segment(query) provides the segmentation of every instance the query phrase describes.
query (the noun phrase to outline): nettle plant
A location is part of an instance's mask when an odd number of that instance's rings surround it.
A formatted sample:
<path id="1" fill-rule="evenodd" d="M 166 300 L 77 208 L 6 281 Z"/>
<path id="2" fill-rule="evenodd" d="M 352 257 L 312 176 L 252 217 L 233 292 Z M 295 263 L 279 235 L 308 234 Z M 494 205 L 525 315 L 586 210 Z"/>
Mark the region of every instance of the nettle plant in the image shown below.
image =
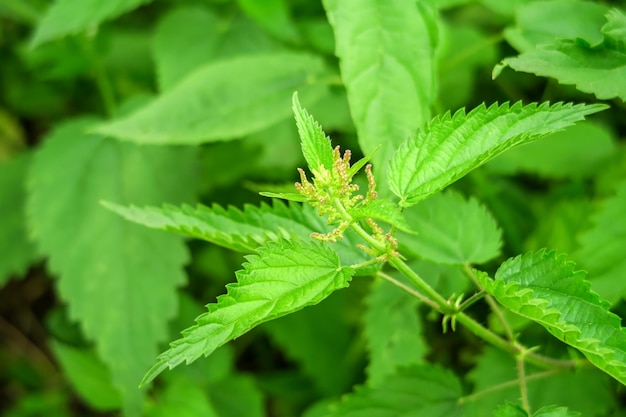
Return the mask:
<path id="1" fill-rule="evenodd" d="M 596 367 L 626 384 L 626 336 L 619 317 L 609 311 L 609 305 L 590 289 L 590 284 L 566 255 L 547 250 L 526 253 L 502 262 L 493 276 L 473 266 L 497 257 L 501 243 L 501 233 L 484 207 L 457 194 L 441 190 L 502 152 L 567 127 L 593 113 L 603 110 L 605 105 L 540 104 L 479 106 L 468 113 L 462 110 L 437 117 L 399 146 L 391 158 L 386 178 L 380 178 L 397 198 L 380 197 L 369 155 L 351 165 L 351 151 L 332 147 L 330 140 L 294 95 L 293 109 L 311 179 L 302 168 L 293 193 L 264 192 L 265 196 L 289 200 L 289 205 L 275 200 L 272 205 L 249 206 L 243 211 L 213 207 L 124 207 L 107 202 L 106 206 L 134 222 L 242 250 L 254 249 L 236 275 L 238 282 L 227 285 L 228 290 L 164 353 L 147 373 L 142 384 L 150 383 L 163 370 L 194 361 L 261 324 L 318 303 L 356 279 L 373 275 L 378 281 L 373 290 L 382 294 L 398 291 L 423 303 L 440 315 L 444 332 L 464 326 L 476 336 L 511 356 L 516 364 L 520 403 L 501 404 L 494 416 L 563 416 L 578 415 L 557 403 L 537 409 L 528 396 L 529 380 Z M 458 378 L 440 366 L 429 364 L 401 366 L 422 349 L 419 345 L 394 346 L 395 339 L 385 340 L 386 328 L 403 325 L 381 311 L 381 316 L 372 315 L 371 331 L 378 332 L 381 346 L 372 350 L 369 384 L 330 407 L 327 416 L 419 414 L 434 416 L 464 415 L 462 410 L 480 393 L 465 393 Z M 415 257 L 400 248 L 431 244 L 430 257 L 440 263 L 457 265 L 473 288 L 468 294 L 443 295 L 410 266 Z M 522 343 L 509 312 L 537 323 L 571 349 L 562 349 L 559 355 Z M 474 319 L 468 309 L 481 300 L 487 304 L 498 323 L 500 333 Z M 423 211 L 411 211 L 429 197 L 437 202 L 428 209 L 434 211 L 430 217 Z M 430 222 L 448 223 L 450 233 L 432 232 Z M 367 190 L 363 190 L 355 182 L 355 176 L 364 167 Z M 393 303 L 393 298 L 381 295 L 383 302 Z"/>
<path id="2" fill-rule="evenodd" d="M 181 417 L 485 416 L 506 417 L 625 416 L 626 340 L 620 317 L 626 315 L 626 148 L 623 141 L 626 88 L 626 16 L 607 1 L 393 0 L 159 0 L 0 0 L 0 279 L 1 335 L 10 334 L 14 343 L 0 344 L 1 399 L 9 398 L 8 416 L 120 413 L 128 417 Z M 14 292 L 37 298 L 38 304 L 14 303 Z"/>

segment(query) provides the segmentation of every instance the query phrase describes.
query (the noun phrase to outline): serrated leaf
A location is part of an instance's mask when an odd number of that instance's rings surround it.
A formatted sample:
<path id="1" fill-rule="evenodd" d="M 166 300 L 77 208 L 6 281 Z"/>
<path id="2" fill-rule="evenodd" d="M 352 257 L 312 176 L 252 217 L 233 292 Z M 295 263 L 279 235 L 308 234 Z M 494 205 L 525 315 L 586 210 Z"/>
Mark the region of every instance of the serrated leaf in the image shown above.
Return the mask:
<path id="1" fill-rule="evenodd" d="M 240 252 L 251 253 L 267 242 L 280 239 L 308 239 L 313 232 L 326 233 L 332 230 L 310 205 L 291 204 L 287 205 L 276 199 L 271 207 L 263 202 L 260 206 L 245 205 L 243 211 L 231 206 L 225 209 L 218 205 L 208 207 L 201 205 L 194 207 L 186 205 L 179 207 L 168 205 L 161 207 L 126 207 L 104 202 L 105 206 L 129 220 L 151 228 L 175 232 L 189 237 L 205 240 Z M 348 230 L 344 235 L 344 239 L 337 242 L 334 247 L 345 265 L 367 261 L 367 255 L 355 246 L 358 239 Z"/>
<path id="2" fill-rule="evenodd" d="M 351 0 L 347 1 L 325 0 L 323 3 L 336 37 L 336 54 L 339 58 L 341 73 L 348 95 L 352 116 L 357 129 L 359 144 L 364 154 L 368 154 L 382 143 L 382 148 L 374 157 L 373 161 L 382 179 L 386 177 L 387 164 L 397 146 L 430 119 L 430 107 L 435 96 L 434 49 L 436 42 L 436 26 L 434 12 L 423 2 L 409 2 L 401 0 L 391 0 L 383 2 L 375 0 Z M 381 183 L 385 191 L 387 184 Z"/>
<path id="3" fill-rule="evenodd" d="M 457 265 L 468 263 L 482 264 L 498 256 L 502 243 L 502 233 L 493 217 L 486 208 L 474 198 L 466 199 L 459 193 L 451 191 L 447 191 L 433 196 L 417 205 L 406 209 L 404 215 L 410 228 L 414 231 L 413 235 L 402 235 L 398 238 L 403 248 L 408 252 L 438 263 Z"/>
<path id="4" fill-rule="evenodd" d="M 610 99 L 618 96 L 622 101 L 626 101 L 626 28 L 626 15 L 614 8 L 607 15 L 607 22 L 602 28 L 604 39 L 599 45 L 593 46 L 578 38 L 559 40 L 526 52 L 516 57 L 506 58 L 493 69 L 493 78 L 497 77 L 504 67 L 509 66 L 517 71 L 528 72 L 541 76 L 555 78 L 559 83 L 567 85 L 575 85 L 577 89 L 583 92 L 594 94 L 598 99 Z"/>
<path id="5" fill-rule="evenodd" d="M 478 278 L 489 294 L 493 295 L 500 303 L 512 311 L 541 325 L 558 339 L 581 351 L 592 364 L 626 385 L 626 334 L 621 326 L 621 319 L 608 310 L 609 303 L 600 299 L 597 294 L 590 290 L 590 282 L 585 279 L 585 271 L 574 271 L 575 263 L 566 260 L 566 256 L 543 250 L 518 256 L 503 263 L 496 273 L 494 281 L 485 274 L 479 274 Z"/>
<path id="6" fill-rule="evenodd" d="M 492 413 L 493 417 L 529 417 L 528 413 L 519 406 L 508 402 L 500 406 Z"/>
<path id="7" fill-rule="evenodd" d="M 410 294 L 386 281 L 378 280 L 373 284 L 366 302 L 366 312 L 363 318 L 364 324 L 364 332 L 369 353 L 369 363 L 367 368 L 368 384 L 372 386 L 378 386 L 401 368 L 424 363 L 424 357 L 428 350 L 427 344 L 422 335 L 422 325 L 417 310 L 420 301 Z"/>
<path id="8" fill-rule="evenodd" d="M 151 1 L 152 0 L 118 0 L 114 1 L 88 0 L 55 0 L 47 10 L 41 19 L 33 36 L 31 43 L 32 48 L 45 42 L 69 35 L 96 29 L 100 24 L 107 20 L 112 19 L 120 15 Z"/>
<path id="9" fill-rule="evenodd" d="M 535 49 L 539 45 L 551 43 L 558 39 L 572 39 L 579 38 L 592 45 L 597 44 L 602 41 L 602 33 L 600 29 L 605 21 L 605 15 L 610 9 L 605 5 L 586 1 L 564 0 L 553 0 L 549 1 L 531 2 L 520 6 L 515 9 L 515 25 L 505 29 L 504 34 L 507 41 L 520 52 L 524 52 Z M 560 17 L 556 20 L 554 16 Z"/>
<path id="10" fill-rule="evenodd" d="M 215 14 L 208 7 L 192 6 L 181 6 L 162 16 L 155 30 L 152 46 L 160 90 L 164 91 L 170 88 L 183 79 L 194 70 L 207 63 L 230 57 L 266 53 L 284 49 L 281 45 L 271 39 L 257 26 L 248 20 L 238 16 L 234 17 L 229 16 L 227 21 Z"/>
<path id="11" fill-rule="evenodd" d="M 321 127 L 309 113 L 301 107 L 297 92 L 292 95 L 292 106 L 301 143 L 302 152 L 312 173 L 314 171 L 319 172 L 321 166 L 330 171 L 333 167 L 333 151 L 330 140 L 325 134 Z"/>
<path id="12" fill-rule="evenodd" d="M 625 219 L 626 207 L 626 181 L 622 181 L 618 186 L 615 195 L 605 200 L 602 206 L 593 217 L 594 226 L 582 234 L 579 240 L 581 245 L 580 250 L 576 253 L 576 257 L 589 273 L 595 290 L 599 292 L 602 297 L 612 302 L 616 302 L 622 298 L 626 297 L 626 283 L 622 277 L 626 276 L 626 259 L 625 255 L 626 239 L 626 223 Z"/>
<path id="13" fill-rule="evenodd" d="M 171 369 L 184 362 L 188 364 L 203 356 L 208 356 L 218 347 L 238 337 L 262 323 L 294 312 L 308 306 L 317 304 L 336 290 L 347 287 L 354 271 L 349 268 L 340 266 L 338 256 L 329 247 L 318 244 L 299 241 L 280 241 L 269 243 L 257 250 L 258 255 L 248 255 L 244 268 L 236 273 L 237 282 L 227 285 L 228 293 L 219 297 L 216 304 L 209 304 L 207 313 L 197 317 L 197 324 L 183 331 L 183 337 L 170 344 L 170 349 L 160 355 L 157 361 L 145 376 L 142 384 L 146 384 L 167 368 Z"/>
<path id="14" fill-rule="evenodd" d="M 125 118 L 101 125 L 93 130 L 99 133 L 140 143 L 163 144 L 194 144 L 234 139 L 270 126 L 286 118 L 289 114 L 289 100 L 296 89 L 309 104 L 323 96 L 325 90 L 321 79 L 325 70 L 321 58 L 305 53 L 291 52 L 278 52 L 232 58 L 209 63 L 194 71 L 151 103 Z"/>
<path id="15" fill-rule="evenodd" d="M 375 387 L 357 387 L 356 391 L 343 397 L 340 403 L 336 404 L 327 417 L 385 417 L 408 416 L 453 417 L 462 415 L 462 409 L 457 402 L 461 395 L 461 387 L 457 378 L 450 373 L 438 367 L 428 365 L 408 368 L 388 377 L 379 385 Z"/>
<path id="16" fill-rule="evenodd" d="M 58 290 L 62 299 L 68 303 L 70 317 L 80 322 L 86 336 L 94 341 L 99 356 L 111 371 L 113 382 L 122 395 L 125 412 L 130 416 L 139 414 L 143 394 L 136 386 L 156 353 L 157 343 L 165 338 L 167 321 L 176 311 L 176 287 L 185 281 L 183 266 L 189 257 L 180 237 L 163 235 L 129 223 L 100 206 L 99 199 L 105 199 L 125 203 L 135 202 L 141 204 L 188 201 L 193 199 L 195 150 L 186 148 L 144 147 L 83 133 L 99 121 L 90 118 L 67 123 L 54 130 L 34 157 L 30 178 L 29 221 L 39 247 L 50 257 L 50 270 L 59 275 Z"/>
<path id="17" fill-rule="evenodd" d="M 562 370 L 562 372 L 548 372 L 544 369 L 526 364 L 527 385 L 529 401 L 534 410 L 554 404 L 559 404 L 574 410 L 580 411 L 583 415 L 591 417 L 603 417 L 616 407 L 615 397 L 606 388 L 611 381 L 608 375 L 592 367 L 581 367 L 580 369 Z M 505 402 L 519 403 L 520 391 L 516 369 L 515 360 L 510 354 L 494 348 L 488 347 L 478 356 L 476 365 L 468 374 L 468 381 L 473 385 L 473 392 L 462 400 L 468 415 L 475 416 L 489 415 L 499 405 Z"/>
<path id="18" fill-rule="evenodd" d="M 20 275 L 24 273 L 29 265 L 37 258 L 35 246 L 27 234 L 26 215 L 25 211 L 26 201 L 26 189 L 25 178 L 30 162 L 30 157 L 27 153 L 13 158 L 7 162 L 0 162 L 0 210 L 0 266 L 0 287 L 13 275 Z"/>
<path id="19" fill-rule="evenodd" d="M 410 206 L 442 189 L 499 154 L 512 147 L 535 140 L 542 136 L 562 129 L 584 119 L 585 116 L 606 109 L 604 105 L 578 105 L 558 103 L 552 105 L 548 103 L 523 105 L 519 102 L 511 106 L 507 103 L 500 105 L 494 104 L 489 107 L 482 104 L 467 114 L 462 108 L 453 115 L 447 113 L 434 119 L 414 136 L 403 143 L 395 153 L 391 162 L 389 172 L 389 180 L 392 191 L 402 199 L 401 205 Z"/>
<path id="20" fill-rule="evenodd" d="M 51 342 L 51 348 L 63 371 L 64 376 L 79 395 L 90 407 L 100 411 L 112 411 L 121 408 L 121 402 L 119 394 L 112 385 L 110 372 L 104 364 L 100 361 L 95 352 L 91 349 L 81 349 L 70 346 L 55 340 Z"/>

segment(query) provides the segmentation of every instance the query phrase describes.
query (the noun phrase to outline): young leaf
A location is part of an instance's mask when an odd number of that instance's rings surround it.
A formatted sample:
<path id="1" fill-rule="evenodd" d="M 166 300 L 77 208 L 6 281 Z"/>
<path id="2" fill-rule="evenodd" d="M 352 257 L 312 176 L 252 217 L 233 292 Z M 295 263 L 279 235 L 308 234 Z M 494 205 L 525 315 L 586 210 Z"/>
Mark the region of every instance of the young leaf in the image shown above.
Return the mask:
<path id="1" fill-rule="evenodd" d="M 48 41 L 56 39 L 67 35 L 80 33 L 95 29 L 103 22 L 107 20 L 112 19 L 141 5 L 149 2 L 152 0 L 122 0 L 101 2 L 101 0 L 55 0 L 48 9 L 43 17 L 40 21 L 31 42 L 31 46 L 34 47 Z"/>
<path id="2" fill-rule="evenodd" d="M 258 255 L 248 255 L 244 268 L 236 273 L 237 283 L 227 285 L 228 293 L 219 297 L 216 304 L 208 305 L 208 312 L 196 318 L 197 324 L 183 331 L 183 337 L 172 343 L 170 349 L 160 355 L 157 361 L 145 376 L 142 384 L 146 384 L 167 368 L 171 369 L 183 362 L 190 363 L 203 356 L 208 356 L 218 347 L 240 336 L 261 323 L 292 313 L 308 306 L 317 304 L 336 290 L 347 287 L 354 271 L 347 267 L 340 267 L 338 256 L 329 248 L 320 244 L 297 241 L 279 241 L 269 243 L 257 250 Z"/>
<path id="3" fill-rule="evenodd" d="M 424 2 L 413 2 L 401 0 L 390 0 L 383 2 L 375 0 L 323 0 L 328 18 L 334 29 L 336 41 L 336 54 L 340 60 L 341 74 L 348 93 L 351 112 L 357 129 L 360 147 L 366 155 L 382 144 L 382 149 L 374 157 L 373 162 L 381 174 L 381 178 L 386 178 L 387 163 L 397 146 L 430 119 L 430 107 L 435 95 L 434 58 L 434 47 L 436 43 L 436 25 L 433 13 Z"/>
<path id="4" fill-rule="evenodd" d="M 99 121 L 91 119 L 82 119 L 65 124 L 53 131 L 34 157 L 30 178 L 30 199 L 28 203 L 28 217 L 37 242 L 44 253 L 50 256 L 50 269 L 60 276 L 57 283 L 61 298 L 68 303 L 70 316 L 81 324 L 86 336 L 94 341 L 98 355 L 110 369 L 114 385 L 120 392 L 128 416 L 139 415 L 143 393 L 137 389 L 137 384 L 156 353 L 158 342 L 165 338 L 167 321 L 176 311 L 176 287 L 185 281 L 183 266 L 188 258 L 186 247 L 179 237 L 160 234 L 129 223 L 100 206 L 99 199 L 106 199 L 126 203 L 154 204 L 164 201 L 179 202 L 193 200 L 195 150 L 186 148 L 143 147 L 83 133 Z"/>
<path id="5" fill-rule="evenodd" d="M 270 241 L 281 239 L 308 239 L 313 232 L 326 233 L 332 230 L 310 205 L 291 204 L 287 205 L 278 200 L 274 200 L 273 207 L 263 203 L 258 207 L 250 205 L 245 205 L 243 211 L 233 207 L 225 209 L 218 205 L 210 207 L 199 205 L 194 208 L 187 205 L 180 207 L 171 206 L 138 208 L 133 206 L 125 207 L 110 203 L 104 203 L 105 206 L 129 220 L 151 228 L 175 232 L 193 238 L 205 240 L 230 249 L 246 253 L 254 252 L 259 247 Z M 347 230 L 343 240 L 337 242 L 334 247 L 344 265 L 362 262 L 368 259 L 366 253 L 355 247 L 358 240 Z"/>
<path id="6" fill-rule="evenodd" d="M 324 64 L 320 58 L 306 53 L 288 52 L 277 52 L 226 59 L 204 65 L 167 91 L 150 104 L 125 118 L 101 125 L 94 130 L 99 133 L 140 143 L 163 144 L 196 144 L 237 138 L 267 127 L 289 116 L 288 101 L 295 89 L 311 103 L 323 96 L 325 89 L 319 84 L 324 72 Z"/>
<path id="7" fill-rule="evenodd" d="M 594 289 L 599 292 L 602 297 L 614 303 L 626 296 L 626 284 L 625 280 L 618 278 L 626 276 L 626 258 L 623 251 L 626 246 L 626 224 L 624 215 L 626 211 L 626 181 L 622 181 L 618 187 L 616 194 L 605 201 L 602 207 L 593 217 L 594 226 L 583 234 L 580 239 L 581 249 L 576 253 L 576 257 L 580 262 L 590 273 L 593 278 Z"/>
<path id="8" fill-rule="evenodd" d="M 511 106 L 507 103 L 487 107 L 483 104 L 466 114 L 464 110 L 459 110 L 453 116 L 448 113 L 436 118 L 414 136 L 403 143 L 395 153 L 390 165 L 389 176 L 390 185 L 393 192 L 402 199 L 401 204 L 408 206 L 412 205 L 442 189 L 506 150 L 520 144 L 529 142 L 545 135 L 562 129 L 584 119 L 585 116 L 606 109 L 605 105 L 578 105 L 558 103 L 551 106 L 547 103 L 524 106 L 519 102 Z"/>
<path id="9" fill-rule="evenodd" d="M 506 58 L 493 69 L 493 78 L 497 77 L 504 67 L 509 66 L 517 71 L 528 72 L 541 76 L 555 78 L 560 84 L 573 85 L 581 91 L 594 94 L 598 99 L 609 99 L 617 97 L 626 102 L 626 15 L 614 8 L 606 16 L 607 22 L 601 29 L 604 36 L 603 42 L 598 45 L 590 45 L 583 40 L 577 38 L 561 40 L 541 46 L 515 57 Z"/>
<path id="10" fill-rule="evenodd" d="M 330 140 L 325 134 L 321 127 L 309 113 L 301 107 L 296 91 L 292 98 L 292 106 L 301 142 L 302 152 L 311 171 L 319 172 L 321 166 L 330 171 L 333 167 L 333 150 Z"/>
<path id="11" fill-rule="evenodd" d="M 516 313 L 540 324 L 554 336 L 560 340 L 580 350 L 590 362 L 622 383 L 626 385 L 626 334 L 621 326 L 621 319 L 608 310 L 609 304 L 601 300 L 596 293 L 589 290 L 590 283 L 585 279 L 585 271 L 574 271 L 575 264 L 566 260 L 565 256 L 543 250 L 518 256 L 503 263 L 496 273 L 494 281 L 485 274 L 479 274 L 479 280 L 488 292 L 507 308 Z"/>
<path id="12" fill-rule="evenodd" d="M 343 397 L 340 403 L 336 404 L 327 417 L 347 417 L 370 416 L 383 417 L 408 416 L 453 417 L 462 415 L 462 407 L 459 406 L 458 401 L 461 395 L 461 385 L 455 376 L 441 368 L 429 365 L 408 368 L 386 378 L 381 384 L 374 387 L 358 387 L 355 392 Z"/>
<path id="13" fill-rule="evenodd" d="M 417 233 L 398 238 L 407 251 L 438 263 L 447 264 L 484 263 L 498 256 L 502 242 L 501 232 L 493 217 L 482 204 L 473 198 L 466 200 L 461 194 L 450 191 L 433 196 L 417 205 L 404 210 L 404 214 L 411 229 Z"/>
<path id="14" fill-rule="evenodd" d="M 400 368 L 424 363 L 424 357 L 428 350 L 426 342 L 422 336 L 422 325 L 417 310 L 419 303 L 418 299 L 399 288 L 386 281 L 378 280 L 373 283 L 366 302 L 367 310 L 363 318 L 364 322 L 364 332 L 369 352 L 369 363 L 367 368 L 368 382 L 371 386 L 378 386 L 392 375 L 397 373 Z"/>
<path id="15" fill-rule="evenodd" d="M 6 162 L 0 162 L 0 210 L 0 266 L 0 287 L 13 275 L 20 275 L 24 273 L 29 265 L 36 259 L 37 253 L 34 245 L 28 237 L 26 223 L 26 189 L 25 178 L 30 161 L 30 157 L 24 154 Z"/>

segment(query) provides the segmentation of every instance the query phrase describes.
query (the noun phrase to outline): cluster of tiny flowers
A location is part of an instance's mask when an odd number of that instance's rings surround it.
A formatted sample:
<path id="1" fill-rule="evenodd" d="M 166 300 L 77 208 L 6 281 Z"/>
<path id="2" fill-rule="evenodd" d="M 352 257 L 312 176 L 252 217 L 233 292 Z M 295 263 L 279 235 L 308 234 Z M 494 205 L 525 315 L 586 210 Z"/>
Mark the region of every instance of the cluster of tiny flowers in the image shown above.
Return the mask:
<path id="1" fill-rule="evenodd" d="M 385 233 L 383 229 L 372 219 L 367 219 L 368 224 L 373 233 L 372 237 L 380 244 L 384 246 L 385 250 L 381 252 L 367 246 L 360 244 L 356 245 L 370 255 L 376 257 L 379 262 L 386 262 L 392 257 L 400 257 L 398 250 L 398 240 L 390 233 Z"/>

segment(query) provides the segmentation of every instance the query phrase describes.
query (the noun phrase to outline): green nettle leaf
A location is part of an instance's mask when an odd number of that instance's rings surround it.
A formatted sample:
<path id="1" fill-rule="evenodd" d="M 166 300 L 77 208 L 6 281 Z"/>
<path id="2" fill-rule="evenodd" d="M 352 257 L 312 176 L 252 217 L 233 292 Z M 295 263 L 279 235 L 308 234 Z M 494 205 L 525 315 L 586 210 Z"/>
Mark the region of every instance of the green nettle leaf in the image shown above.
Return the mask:
<path id="1" fill-rule="evenodd" d="M 423 363 L 423 358 L 428 351 L 428 347 L 425 340 L 422 336 L 422 325 L 417 310 L 419 303 L 418 299 L 390 283 L 382 280 L 377 280 L 373 284 L 366 302 L 367 310 L 364 318 L 364 331 L 369 352 L 369 364 L 367 368 L 368 382 L 371 386 L 378 386 L 393 374 L 397 373 L 400 368 Z"/>
<path id="2" fill-rule="evenodd" d="M 328 171 L 333 170 L 333 150 L 330 139 L 325 134 L 321 127 L 315 120 L 306 110 L 302 108 L 298 99 L 297 93 L 294 93 L 292 100 L 292 107 L 299 135 L 301 139 L 301 148 L 310 170 L 319 172 L 322 165 Z"/>
<path id="3" fill-rule="evenodd" d="M 438 367 L 427 365 L 405 369 L 385 379 L 380 385 L 373 387 L 358 387 L 354 393 L 344 396 L 340 403 L 336 404 L 327 417 L 363 417 L 368 416 L 385 417 L 408 416 L 451 417 L 462 415 L 462 408 L 457 404 L 462 392 L 460 383 L 454 375 Z"/>
<path id="4" fill-rule="evenodd" d="M 535 140 L 542 136 L 562 129 L 584 119 L 586 115 L 593 114 L 608 107 L 601 105 L 578 105 L 558 103 L 552 105 L 545 103 L 539 105 L 535 103 L 524 106 L 519 102 L 511 106 L 507 103 L 487 107 L 483 104 L 466 114 L 462 108 L 453 115 L 447 113 L 434 119 L 413 137 L 405 141 L 394 154 L 389 171 L 389 180 L 392 191 L 401 198 L 401 205 L 410 206 L 437 192 L 504 151 L 515 146 Z"/>
<path id="5" fill-rule="evenodd" d="M 20 275 L 24 273 L 26 269 L 37 257 L 35 247 L 28 237 L 27 231 L 25 207 L 26 203 L 26 192 L 25 177 L 31 158 L 25 154 L 0 164 L 0 211 L 0 261 L 0 286 L 4 284 L 13 274 Z"/>
<path id="6" fill-rule="evenodd" d="M 606 20 L 605 16 L 609 9 L 606 5 L 587 1 L 569 0 L 551 0 L 553 1 L 530 2 L 515 9 L 515 25 L 504 30 L 505 39 L 520 52 L 525 52 L 533 49 L 542 44 L 552 43 L 557 39 L 572 39 L 579 38 L 592 45 L 602 42 L 602 33 L 600 29 Z M 558 19 L 553 18 L 558 15 Z"/>
<path id="7" fill-rule="evenodd" d="M 126 0 L 108 1 L 104 2 L 100 0 L 55 0 L 48 9 L 40 21 L 30 44 L 34 47 L 48 41 L 53 40 L 68 35 L 92 30 L 106 20 L 112 19 L 141 5 L 149 2 L 152 0 Z"/>
<path id="8" fill-rule="evenodd" d="M 509 66 L 517 71 L 528 72 L 543 76 L 554 78 L 561 84 L 574 85 L 581 91 L 594 94 L 598 99 L 609 99 L 617 97 L 626 102 L 626 15 L 614 8 L 606 16 L 607 22 L 601 29 L 604 39 L 600 44 L 591 45 L 584 40 L 578 38 L 561 40 L 539 46 L 516 57 L 506 58 L 493 69 L 493 78 L 497 77 L 504 67 Z"/>
<path id="9" fill-rule="evenodd" d="M 409 252 L 438 263 L 447 264 L 484 263 L 498 256 L 502 243 L 502 234 L 494 218 L 483 205 L 473 198 L 467 200 L 457 192 L 448 191 L 433 196 L 417 205 L 404 210 L 404 214 L 411 229 L 418 233 L 399 237 L 401 244 Z"/>
<path id="10" fill-rule="evenodd" d="M 583 234 L 580 239 L 581 249 L 576 253 L 576 257 L 580 262 L 590 273 L 593 278 L 594 289 L 604 298 L 612 302 L 617 302 L 622 298 L 626 297 L 626 284 L 625 280 L 617 278 L 626 276 L 626 259 L 624 255 L 624 249 L 626 245 L 626 224 L 625 220 L 626 206 L 626 181 L 622 181 L 618 187 L 616 194 L 605 201 L 602 207 L 593 218 L 594 226 Z"/>
<path id="11" fill-rule="evenodd" d="M 139 414 L 143 392 L 137 389 L 137 384 L 157 352 L 157 344 L 167 336 L 167 320 L 175 314 L 177 301 L 175 288 L 185 281 L 183 266 L 189 257 L 182 238 L 158 233 L 128 222 L 103 208 L 98 202 L 102 199 L 124 203 L 153 204 L 168 201 L 180 203 L 194 199 L 195 150 L 187 148 L 143 147 L 83 133 L 99 120 L 83 119 L 67 123 L 54 130 L 34 157 L 30 178 L 30 199 L 28 203 L 28 217 L 37 242 L 43 253 L 49 256 L 51 270 L 59 275 L 58 292 L 68 304 L 71 317 L 81 323 L 85 335 L 94 341 L 98 355 L 110 369 L 114 385 L 120 391 L 126 413 L 130 416 Z"/>
<path id="12" fill-rule="evenodd" d="M 245 205 L 243 211 L 231 206 L 225 209 L 218 205 L 208 207 L 201 205 L 194 207 L 186 205 L 179 207 L 171 206 L 138 208 L 133 206 L 125 207 L 110 203 L 104 203 L 105 206 L 129 220 L 151 228 L 175 232 L 193 238 L 205 240 L 230 249 L 245 253 L 255 252 L 259 246 L 281 239 L 309 239 L 312 232 L 327 233 L 332 230 L 310 205 L 291 204 L 287 205 L 279 200 L 274 200 L 273 207 L 263 203 L 259 206 Z M 338 253 L 343 264 L 347 265 L 362 262 L 368 259 L 368 254 L 355 247 L 359 240 L 351 231 L 346 231 L 343 239 L 334 244 L 334 248 Z"/>
<path id="13" fill-rule="evenodd" d="M 384 179 L 388 161 L 399 144 L 430 119 L 430 107 L 435 96 L 434 47 L 436 43 L 436 26 L 434 14 L 424 2 L 413 2 L 401 0 L 391 0 L 383 2 L 376 0 L 323 0 L 328 18 L 334 29 L 336 41 L 336 54 L 339 58 L 342 77 L 347 90 L 351 111 L 357 130 L 361 149 L 366 155 L 382 144 L 382 149 L 374 157 L 374 163 Z"/>
<path id="14" fill-rule="evenodd" d="M 125 118 L 106 123 L 93 129 L 99 133 L 140 143 L 161 144 L 195 144 L 234 139 L 270 126 L 290 115 L 289 102 L 294 90 L 298 90 L 307 103 L 314 102 L 323 96 L 326 90 L 320 86 L 324 76 L 325 67 L 321 58 L 306 53 L 288 52 L 270 53 L 230 58 L 207 64 L 194 71 L 151 103 Z"/>
<path id="15" fill-rule="evenodd" d="M 351 268 L 340 266 L 338 255 L 328 247 L 320 244 L 285 240 L 269 243 L 257 249 L 258 255 L 248 255 L 244 268 L 236 273 L 237 283 L 227 284 L 228 293 L 219 297 L 216 304 L 208 305 L 209 311 L 196 319 L 197 324 L 183 331 L 183 338 L 172 343 L 170 349 L 159 356 L 156 364 L 146 373 L 142 384 L 146 384 L 167 368 L 171 369 L 184 362 L 188 364 L 203 356 L 207 356 L 220 346 L 240 336 L 262 323 L 297 311 L 307 306 L 317 304 L 336 290 L 347 287 L 354 272 Z"/>
<path id="16" fill-rule="evenodd" d="M 484 273 L 479 275 L 480 282 L 499 302 L 512 311 L 542 325 L 555 337 L 581 351 L 590 362 L 622 383 L 626 385 L 626 334 L 621 326 L 621 319 L 608 310 L 609 302 L 601 301 L 598 295 L 590 290 L 590 282 L 585 279 L 585 271 L 574 271 L 575 263 L 566 260 L 566 256 L 543 250 L 518 256 L 503 263 L 492 280 Z"/>

